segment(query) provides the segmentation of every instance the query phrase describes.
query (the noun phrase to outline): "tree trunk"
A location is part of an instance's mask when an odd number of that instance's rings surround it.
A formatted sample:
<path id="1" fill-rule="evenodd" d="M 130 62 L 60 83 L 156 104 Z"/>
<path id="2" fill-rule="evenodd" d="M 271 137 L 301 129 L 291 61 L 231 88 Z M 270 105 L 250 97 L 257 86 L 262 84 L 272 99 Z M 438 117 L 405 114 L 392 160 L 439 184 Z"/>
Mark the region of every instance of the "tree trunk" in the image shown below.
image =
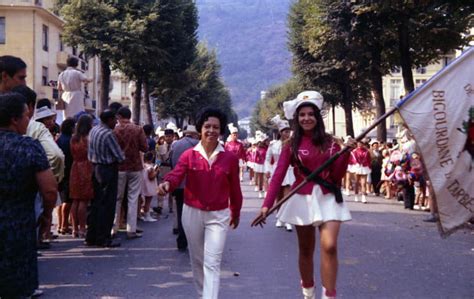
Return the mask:
<path id="1" fill-rule="evenodd" d="M 413 78 L 411 57 L 409 47 L 409 40 L 408 27 L 407 20 L 403 20 L 398 27 L 399 50 L 400 58 L 400 66 L 401 66 L 404 85 L 405 92 L 405 96 L 409 94 L 410 92 L 414 90 L 414 82 Z"/>
<path id="2" fill-rule="evenodd" d="M 143 101 L 144 99 L 145 113 L 145 123 L 150 125 L 153 127 L 154 127 L 151 109 L 150 98 L 149 88 L 148 81 L 146 78 L 143 83 L 144 97 Z"/>
<path id="3" fill-rule="evenodd" d="M 111 74 L 110 68 L 110 64 L 109 60 L 104 59 L 103 61 L 101 58 L 100 65 L 100 74 L 101 78 L 100 85 L 100 97 L 99 102 L 97 106 L 97 115 L 100 115 L 100 113 L 107 109 L 109 102 L 110 76 Z"/>
<path id="4" fill-rule="evenodd" d="M 345 115 L 346 132 L 346 136 L 348 135 L 354 137 L 353 119 L 352 116 L 352 90 L 348 80 L 347 82 L 342 83 L 341 86 L 342 93 L 343 99 L 343 107 Z"/>
<path id="5" fill-rule="evenodd" d="M 176 122 L 176 126 L 179 128 L 183 129 L 183 124 L 184 120 L 183 118 L 176 115 L 174 117 Z"/>
<path id="6" fill-rule="evenodd" d="M 132 122 L 138 125 L 140 122 L 140 118 L 142 90 L 142 81 L 141 79 L 137 79 L 136 84 L 136 88 L 135 93 L 132 99 Z"/>
<path id="7" fill-rule="evenodd" d="M 377 70 L 372 72 L 371 77 L 371 86 L 372 92 L 374 96 L 376 107 L 376 120 L 380 117 L 385 114 L 385 104 L 383 96 L 383 91 L 382 74 Z M 386 121 L 384 120 L 381 124 L 377 126 L 377 140 L 385 142 L 387 138 L 387 134 Z"/>

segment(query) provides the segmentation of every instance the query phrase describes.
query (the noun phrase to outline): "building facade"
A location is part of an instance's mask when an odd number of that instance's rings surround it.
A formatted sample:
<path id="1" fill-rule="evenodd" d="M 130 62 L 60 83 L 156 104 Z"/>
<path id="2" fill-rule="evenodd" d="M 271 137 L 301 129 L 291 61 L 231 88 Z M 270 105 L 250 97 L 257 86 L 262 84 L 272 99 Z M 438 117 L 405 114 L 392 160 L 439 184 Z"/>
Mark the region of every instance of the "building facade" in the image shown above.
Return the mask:
<path id="1" fill-rule="evenodd" d="M 79 58 L 79 69 L 94 81 L 83 87 L 86 95 L 85 104 L 88 109 L 95 110 L 95 101 L 98 97 L 98 86 L 99 63 L 98 59 L 86 57 L 79 49 L 66 46 L 62 41 L 63 20 L 52 12 L 53 0 L 0 0 L 0 55 L 11 55 L 19 57 L 25 61 L 28 66 L 27 71 L 27 85 L 37 93 L 39 98 L 58 99 L 57 80 L 58 76 L 66 67 L 67 58 L 72 55 Z"/>

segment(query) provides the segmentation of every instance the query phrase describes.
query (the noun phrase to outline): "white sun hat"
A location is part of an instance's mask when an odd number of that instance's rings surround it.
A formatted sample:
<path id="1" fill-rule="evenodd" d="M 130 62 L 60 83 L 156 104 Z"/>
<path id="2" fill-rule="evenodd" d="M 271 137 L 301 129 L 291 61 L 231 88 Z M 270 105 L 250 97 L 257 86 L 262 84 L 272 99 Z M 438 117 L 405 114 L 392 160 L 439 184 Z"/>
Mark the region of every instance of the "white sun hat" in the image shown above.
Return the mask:
<path id="1" fill-rule="evenodd" d="M 46 106 L 44 106 L 36 110 L 34 118 L 36 120 L 44 119 L 45 118 L 56 115 L 56 112 L 53 111 Z"/>
<path id="2" fill-rule="evenodd" d="M 299 93 L 296 99 L 284 102 L 283 107 L 284 113 L 286 118 L 290 120 L 293 119 L 293 116 L 298 107 L 306 103 L 310 103 L 316 106 L 321 111 L 323 104 L 323 97 L 319 92 L 315 91 L 304 91 Z"/>

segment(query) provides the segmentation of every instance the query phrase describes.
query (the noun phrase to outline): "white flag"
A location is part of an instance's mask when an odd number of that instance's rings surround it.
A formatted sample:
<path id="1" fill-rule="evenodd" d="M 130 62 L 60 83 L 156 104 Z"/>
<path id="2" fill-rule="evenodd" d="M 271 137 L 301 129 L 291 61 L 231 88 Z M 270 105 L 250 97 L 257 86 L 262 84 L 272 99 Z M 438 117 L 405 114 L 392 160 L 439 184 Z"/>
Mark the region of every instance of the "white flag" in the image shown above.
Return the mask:
<path id="1" fill-rule="evenodd" d="M 447 235 L 474 217 L 474 102 L 474 47 L 471 47 L 453 62 L 439 72 L 421 87 L 409 95 L 397 105 L 401 115 L 414 137 L 422 156 L 432 187 L 433 195 L 438 205 L 441 234 Z"/>

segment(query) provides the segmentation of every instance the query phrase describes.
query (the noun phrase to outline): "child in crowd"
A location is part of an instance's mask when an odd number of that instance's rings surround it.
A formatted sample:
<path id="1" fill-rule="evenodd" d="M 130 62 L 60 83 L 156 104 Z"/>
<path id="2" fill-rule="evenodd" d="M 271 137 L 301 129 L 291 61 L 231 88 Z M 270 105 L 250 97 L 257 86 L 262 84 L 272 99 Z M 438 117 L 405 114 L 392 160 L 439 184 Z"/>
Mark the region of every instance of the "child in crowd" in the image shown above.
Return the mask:
<path id="1" fill-rule="evenodd" d="M 156 179 L 159 172 L 159 166 L 154 164 L 154 156 L 152 151 L 145 153 L 144 158 L 144 164 L 142 184 L 141 194 L 144 199 L 144 204 L 142 208 L 141 215 L 141 219 L 146 222 L 153 222 L 158 221 L 152 217 L 150 213 L 150 207 L 153 195 L 156 195 L 156 188 L 157 184 Z"/>
<path id="2" fill-rule="evenodd" d="M 413 183 L 415 190 L 415 204 L 414 209 L 425 209 L 426 203 L 426 181 L 423 174 L 423 167 L 420 158 L 419 154 L 415 152 L 411 155 L 410 164 L 410 170 L 409 175 L 410 179 Z"/>

